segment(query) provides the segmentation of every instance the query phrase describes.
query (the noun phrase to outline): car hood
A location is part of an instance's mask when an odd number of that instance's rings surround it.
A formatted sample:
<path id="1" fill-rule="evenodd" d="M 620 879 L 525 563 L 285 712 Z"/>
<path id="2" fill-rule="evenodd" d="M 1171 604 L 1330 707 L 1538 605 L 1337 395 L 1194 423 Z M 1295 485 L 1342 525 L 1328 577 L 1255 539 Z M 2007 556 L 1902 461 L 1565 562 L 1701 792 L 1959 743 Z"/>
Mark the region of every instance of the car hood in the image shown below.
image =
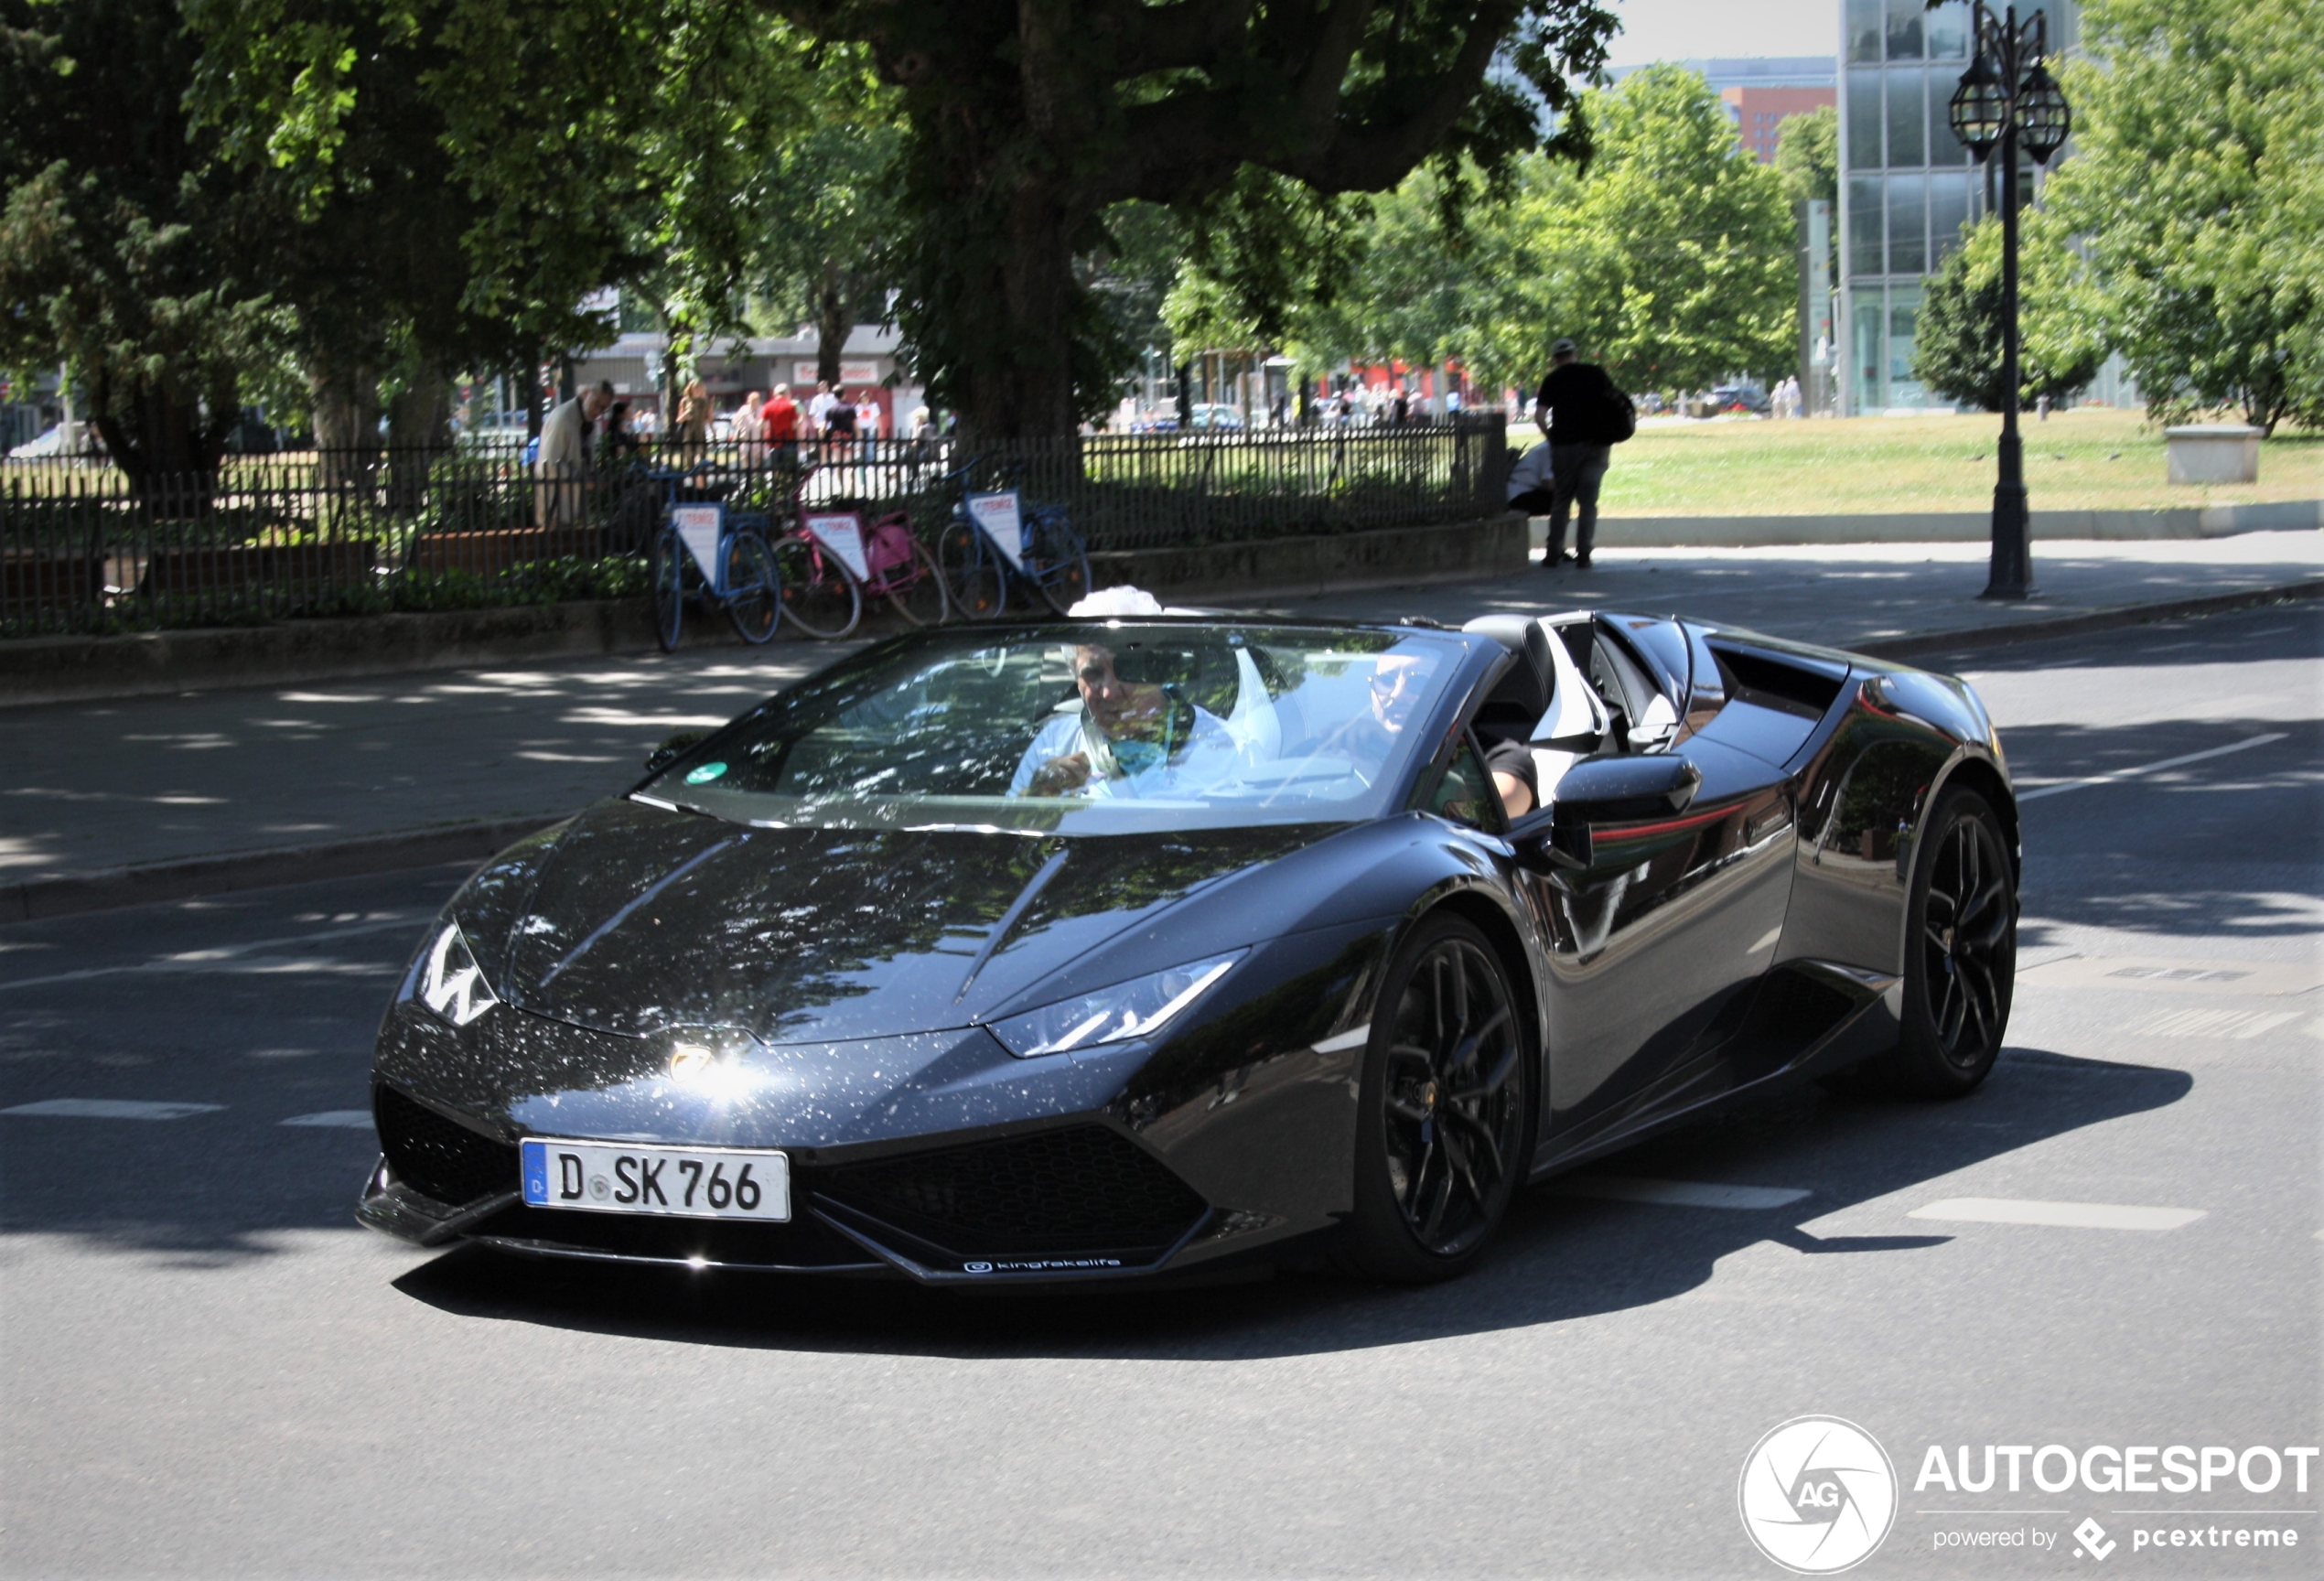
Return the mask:
<path id="1" fill-rule="evenodd" d="M 971 1026 L 1118 933 L 1194 893 L 1311 843 L 1326 831 L 1306 826 L 1114 836 L 1026 836 L 982 831 L 756 828 L 618 801 L 589 809 L 527 863 L 538 875 L 529 899 L 493 943 L 478 941 L 501 995 L 525 1011 L 612 1034 L 644 1036 L 678 1027 L 738 1027 L 769 1045 L 877 1038 Z"/>

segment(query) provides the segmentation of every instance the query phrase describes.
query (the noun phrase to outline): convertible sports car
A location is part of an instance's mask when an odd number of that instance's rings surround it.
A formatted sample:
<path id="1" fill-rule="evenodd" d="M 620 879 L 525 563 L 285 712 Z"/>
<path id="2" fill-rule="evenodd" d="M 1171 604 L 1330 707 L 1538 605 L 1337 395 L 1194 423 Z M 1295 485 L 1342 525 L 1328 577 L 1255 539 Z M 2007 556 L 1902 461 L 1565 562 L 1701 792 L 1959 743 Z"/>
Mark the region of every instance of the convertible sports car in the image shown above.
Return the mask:
<path id="1" fill-rule="evenodd" d="M 664 744 L 638 786 L 508 850 L 462 887 L 423 942 L 382 1024 L 373 1070 L 381 1158 L 358 1210 L 363 1222 L 425 1245 L 466 1239 L 535 1254 L 908 1277 L 934 1284 L 1117 1278 L 1321 1256 L 1382 1280 L 1438 1279 L 1472 1264 L 1520 1188 L 1776 1079 L 1824 1076 L 1937 1096 L 1968 1092 L 1991 1068 L 2011 1008 L 2018 822 L 1997 735 L 1962 681 L 1683 619 L 1587 613 L 1480 618 L 1463 630 L 1162 617 L 929 631 L 877 645 L 771 698 L 712 735 Z"/>

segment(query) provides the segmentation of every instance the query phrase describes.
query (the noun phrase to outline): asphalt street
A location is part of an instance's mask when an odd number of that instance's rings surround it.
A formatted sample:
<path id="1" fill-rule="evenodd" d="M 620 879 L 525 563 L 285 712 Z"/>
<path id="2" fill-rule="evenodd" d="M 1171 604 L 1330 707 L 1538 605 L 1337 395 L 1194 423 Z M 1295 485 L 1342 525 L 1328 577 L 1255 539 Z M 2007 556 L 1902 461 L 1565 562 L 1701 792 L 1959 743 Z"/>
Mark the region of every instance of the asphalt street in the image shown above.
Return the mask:
<path id="1" fill-rule="evenodd" d="M 1777 1576 L 1738 1515 L 1738 1480 L 1757 1441 L 1786 1419 L 1819 1413 L 1859 1425 L 1896 1467 L 1895 1527 L 1856 1575 L 2318 1575 L 2324 1464 L 2279 1453 L 2319 1442 L 2319 1135 L 2324 1023 L 2324 615 L 2293 607 L 1966 656 L 2027 797 L 2024 950 L 2007 1051 L 1974 1097 L 1942 1106 L 1792 1091 L 1530 1191 L 1488 1265 L 1453 1286 L 1393 1291 L 1318 1275 L 1159 1294 L 977 1298 L 758 1277 L 640 1276 L 407 1247 L 356 1229 L 349 1212 L 373 1151 L 364 1109 L 371 1031 L 423 924 L 460 876 L 440 868 L 0 927 L 0 1570 L 10 1576 Z M 2220 1475 L 2204 1492 L 1946 1489 L 1927 1456 L 1976 1469 L 1985 1446 L 2273 1447 L 2281 1477 Z M 2290 1532 L 2292 1547 L 2147 1547 L 2154 1531 Z"/>

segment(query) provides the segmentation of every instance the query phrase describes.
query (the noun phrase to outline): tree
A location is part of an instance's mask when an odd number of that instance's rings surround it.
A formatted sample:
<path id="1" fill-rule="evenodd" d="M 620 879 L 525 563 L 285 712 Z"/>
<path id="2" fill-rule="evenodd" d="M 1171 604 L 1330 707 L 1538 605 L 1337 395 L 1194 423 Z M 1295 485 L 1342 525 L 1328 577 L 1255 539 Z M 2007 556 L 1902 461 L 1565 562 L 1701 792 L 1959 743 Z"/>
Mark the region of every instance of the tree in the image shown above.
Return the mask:
<path id="1" fill-rule="evenodd" d="M 198 55 L 173 0 L 81 0 L 69 6 L 0 0 L 0 362 L 23 368 L 64 362 L 114 461 L 143 493 L 168 479 L 210 478 L 239 418 L 242 378 L 275 357 L 286 316 L 249 265 L 264 257 L 280 216 L 255 185 L 221 161 L 216 138 L 189 122 L 183 106 Z"/>
<path id="2" fill-rule="evenodd" d="M 2002 279 L 2002 227 L 1998 216 L 1986 215 L 1971 230 L 1964 245 L 1948 255 L 1940 273 L 1929 281 L 1915 330 L 1914 376 L 1948 400 L 1998 413 L 2007 398 L 2002 381 L 2005 302 Z M 2040 398 L 2064 399 L 2088 384 L 2105 356 L 2094 292 L 2081 275 L 2080 261 L 2039 214 L 2025 213 L 2021 261 L 2020 410 Z"/>
<path id="3" fill-rule="evenodd" d="M 1807 113 L 1787 116 L 1778 125 L 1778 148 L 1774 167 L 1781 179 L 1786 202 L 1795 204 L 1817 199 L 1835 206 L 1838 201 L 1838 143 L 1836 109 L 1827 104 Z"/>
<path id="4" fill-rule="evenodd" d="M 1511 285 L 1491 326 L 1496 355 L 1508 366 L 1545 368 L 1550 341 L 1573 337 L 1625 388 L 1639 390 L 1707 386 L 1734 372 L 1788 367 L 1796 354 L 1797 269 L 1792 223 L 1778 173 L 1745 154 L 1723 107 L 1700 73 L 1658 65 L 1627 78 L 1616 91 L 1591 91 L 1583 101 L 1598 146 L 1586 172 L 1536 160 L 1512 212 L 1502 257 L 1489 267 Z"/>
<path id="5" fill-rule="evenodd" d="M 805 125 L 792 129 L 775 149 L 764 186 L 773 203 L 759 218 L 759 284 L 765 299 L 796 321 L 812 323 L 818 334 L 818 379 L 836 386 L 845 339 L 855 323 L 885 317 L 890 279 L 887 254 L 902 226 L 890 177 L 903 139 L 891 93 L 883 91 L 865 70 L 834 60 L 823 72 Z"/>
<path id="6" fill-rule="evenodd" d="M 1114 203 L 1145 199 L 1198 216 L 1232 199 L 1248 169 L 1274 173 L 1324 197 L 1388 189 L 1426 159 L 1455 177 L 1464 156 L 1486 172 L 1505 172 L 1519 153 L 1540 143 L 1542 107 L 1566 117 L 1561 134 L 1576 145 L 1587 136 L 1566 76 L 1598 71 L 1616 18 L 1591 0 L 1030 0 L 1009 5 L 947 0 L 769 0 L 775 8 L 822 38 L 866 44 L 885 78 L 901 88 L 908 124 L 900 195 L 913 223 L 898 247 L 901 321 L 938 398 L 961 410 L 965 427 L 983 436 L 1066 433 L 1111 397 L 1120 351 L 1075 261 L 1103 245 L 1103 217 Z M 1524 82 L 1488 74 L 1499 60 Z"/>
<path id="7" fill-rule="evenodd" d="M 2077 113 L 2073 150 L 2047 186 L 2046 203 L 2087 246 L 2111 344 L 2123 354 L 2157 419 L 2231 407 L 2267 431 L 2285 420 L 2324 425 L 2324 195 L 2319 195 L 2318 125 L 2324 121 L 2324 38 L 2304 0 L 2093 0 L 2082 12 L 2086 60 L 2070 64 L 2064 86 Z"/>

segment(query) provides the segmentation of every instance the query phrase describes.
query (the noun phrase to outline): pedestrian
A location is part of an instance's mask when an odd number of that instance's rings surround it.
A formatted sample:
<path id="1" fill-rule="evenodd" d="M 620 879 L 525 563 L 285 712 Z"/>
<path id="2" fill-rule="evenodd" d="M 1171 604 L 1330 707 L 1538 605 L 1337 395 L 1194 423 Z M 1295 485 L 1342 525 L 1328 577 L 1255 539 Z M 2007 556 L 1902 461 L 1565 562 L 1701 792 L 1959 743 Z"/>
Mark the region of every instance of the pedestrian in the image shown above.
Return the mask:
<path id="1" fill-rule="evenodd" d="M 778 383 L 761 412 L 761 431 L 776 464 L 787 468 L 795 468 L 798 462 L 800 410 L 792 399 L 788 383 Z"/>
<path id="2" fill-rule="evenodd" d="M 729 419 L 728 434 L 737 447 L 737 457 L 742 468 L 750 469 L 761 464 L 764 453 L 760 393 L 754 390 L 748 393 Z"/>
<path id="3" fill-rule="evenodd" d="M 855 436 L 856 415 L 855 405 L 843 397 L 834 397 L 826 408 L 823 419 L 823 436 L 828 458 L 834 461 L 844 461 Z"/>
<path id="4" fill-rule="evenodd" d="M 1628 438 L 1634 425 L 1634 411 L 1600 366 L 1580 360 L 1576 342 L 1561 337 L 1552 345 L 1552 367 L 1539 388 L 1533 415 L 1550 447 L 1550 459 L 1555 483 L 1543 567 L 1552 570 L 1567 562 L 1565 543 L 1568 514 L 1579 511 L 1571 565 L 1587 570 L 1592 563 L 1600 486 L 1610 461 L 1610 444 Z"/>
<path id="5" fill-rule="evenodd" d="M 856 433 L 862 447 L 863 459 L 867 463 L 877 460 L 878 440 L 882 436 L 884 414 L 873 390 L 866 388 L 860 391 L 855 414 Z"/>
<path id="6" fill-rule="evenodd" d="M 839 400 L 833 393 L 829 382 L 818 380 L 815 394 L 810 398 L 807 407 L 807 415 L 809 425 L 807 436 L 821 438 L 828 436 L 829 414 Z"/>
<path id="7" fill-rule="evenodd" d="M 673 421 L 672 436 L 680 446 L 684 464 L 690 466 L 701 460 L 706 452 L 711 419 L 711 402 L 703 381 L 697 377 L 688 381 L 683 389 Z"/>
<path id="8" fill-rule="evenodd" d="M 609 382 L 604 382 L 555 407 L 544 417 L 535 463 L 535 523 L 543 529 L 579 524 L 586 496 L 590 428 L 612 406 L 615 393 Z"/>

